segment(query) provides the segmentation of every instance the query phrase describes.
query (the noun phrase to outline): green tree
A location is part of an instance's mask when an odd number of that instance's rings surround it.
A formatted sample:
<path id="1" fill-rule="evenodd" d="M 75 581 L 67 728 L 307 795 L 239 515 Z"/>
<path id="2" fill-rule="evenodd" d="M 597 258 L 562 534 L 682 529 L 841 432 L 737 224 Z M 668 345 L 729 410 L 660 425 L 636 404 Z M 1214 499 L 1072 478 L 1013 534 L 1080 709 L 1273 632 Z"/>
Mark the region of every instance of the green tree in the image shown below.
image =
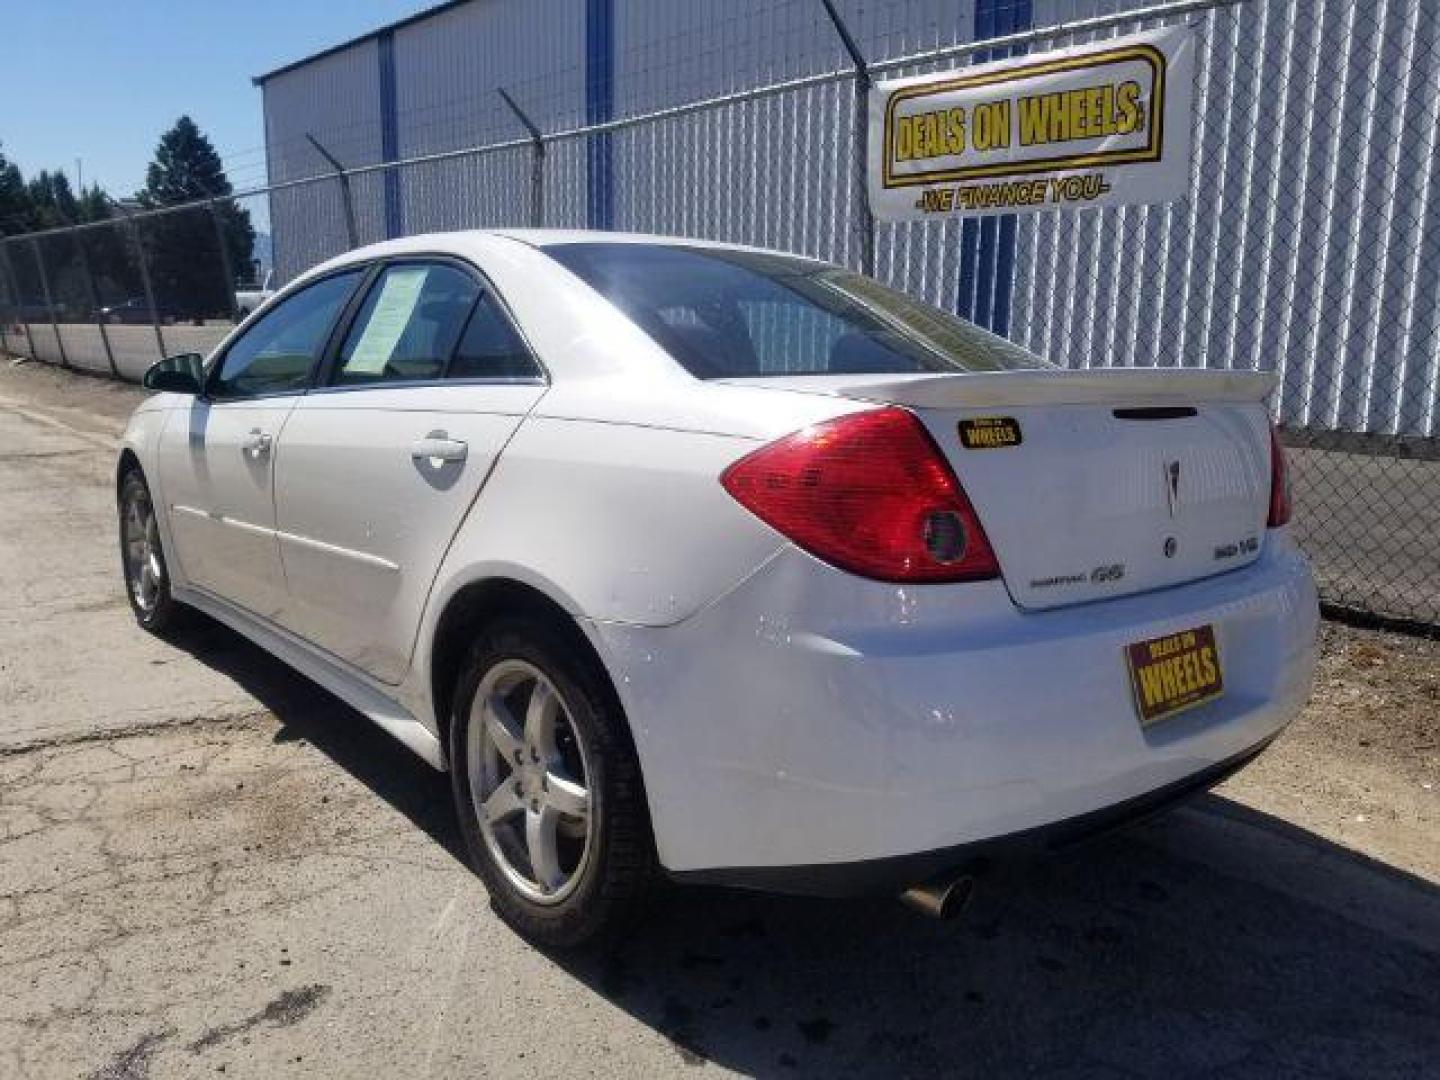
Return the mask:
<path id="1" fill-rule="evenodd" d="M 113 216 L 112 204 L 108 195 L 97 184 L 87 188 L 83 188 L 77 200 L 78 212 L 78 221 L 87 223 L 110 220 Z"/>
<path id="2" fill-rule="evenodd" d="M 83 318 L 92 306 L 75 233 L 55 232 L 75 225 L 79 219 L 79 204 L 64 172 L 41 170 L 32 177 L 26 185 L 31 206 L 32 229 L 48 231 L 36 239 L 36 245 L 26 247 L 26 253 L 32 260 L 37 255 L 44 260 L 46 279 L 37 286 L 32 283 L 31 293 L 48 285 L 50 298 L 62 318 Z M 34 276 L 39 280 L 38 267 Z"/>
<path id="3" fill-rule="evenodd" d="M 136 196 L 146 208 L 160 208 L 197 200 L 215 199 L 232 275 L 242 275 L 253 257 L 255 234 L 248 212 L 229 198 L 233 191 L 218 153 L 191 118 L 183 115 L 160 138 L 154 159 L 147 169 L 145 188 Z M 203 206 L 150 218 L 143 223 L 158 306 L 194 317 L 208 317 L 228 313 L 233 300 L 234 277 L 226 281 L 214 225 L 208 209 Z"/>
<path id="4" fill-rule="evenodd" d="M 127 236 L 117 227 L 51 234 L 37 239 L 44 258 L 51 298 L 64 315 L 89 319 L 93 314 L 92 298 L 79 245 L 84 249 L 102 304 L 135 295 L 141 290 L 139 274 Z M 75 224 L 106 221 L 112 217 L 112 202 L 98 184 L 74 193 L 64 172 L 42 170 L 27 181 L 18 167 L 0 152 L 0 237 L 68 227 Z M 43 290 L 35 258 L 35 245 L 20 242 L 10 252 L 10 264 L 15 276 L 14 286 L 28 305 L 40 304 Z M 0 279 L 0 306 L 11 290 L 7 282 Z"/>
<path id="5" fill-rule="evenodd" d="M 19 168 L 6 157 L 0 148 L 0 237 L 28 231 L 31 227 L 31 209 L 28 189 Z M 13 282 L 5 272 L 4 263 L 0 263 L 0 320 L 9 321 L 13 305 L 18 304 L 21 298 L 15 294 L 20 283 Z"/>
<path id="6" fill-rule="evenodd" d="M 0 235 L 12 235 L 30 230 L 33 226 L 33 209 L 28 188 L 18 167 L 6 157 L 0 148 Z"/>
<path id="7" fill-rule="evenodd" d="M 130 238 L 123 221 L 117 217 L 112 200 L 97 184 L 81 190 L 77 198 L 77 221 L 85 224 L 111 222 L 105 227 L 84 229 L 78 236 L 86 251 L 90 267 L 95 279 L 97 296 L 102 306 L 140 295 L 143 287 Z"/>
<path id="8" fill-rule="evenodd" d="M 68 179 L 63 172 L 42 170 L 27 183 L 36 228 L 46 229 L 62 227 L 74 224 L 78 218 L 78 204 Z"/>

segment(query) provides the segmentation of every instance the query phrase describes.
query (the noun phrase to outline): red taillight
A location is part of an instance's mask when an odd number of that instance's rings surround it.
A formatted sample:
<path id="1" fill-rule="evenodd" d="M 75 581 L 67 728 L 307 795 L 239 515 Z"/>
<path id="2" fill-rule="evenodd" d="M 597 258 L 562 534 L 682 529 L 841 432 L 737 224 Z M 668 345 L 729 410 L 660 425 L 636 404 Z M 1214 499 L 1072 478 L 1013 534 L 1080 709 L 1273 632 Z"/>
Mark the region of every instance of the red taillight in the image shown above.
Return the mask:
<path id="1" fill-rule="evenodd" d="M 1270 500 L 1267 526 L 1272 528 L 1282 526 L 1290 521 L 1292 505 L 1289 472 L 1285 453 L 1279 440 L 1276 428 L 1272 424 L 1271 431 L 1271 481 Z"/>
<path id="2" fill-rule="evenodd" d="M 932 582 L 973 580 L 1000 576 L 998 564 L 977 515 L 937 446 L 914 415 L 897 408 L 882 408 L 816 424 L 757 450 L 729 467 L 720 477 L 725 489 L 745 507 L 797 544 L 835 566 L 869 578 L 900 582 Z"/>

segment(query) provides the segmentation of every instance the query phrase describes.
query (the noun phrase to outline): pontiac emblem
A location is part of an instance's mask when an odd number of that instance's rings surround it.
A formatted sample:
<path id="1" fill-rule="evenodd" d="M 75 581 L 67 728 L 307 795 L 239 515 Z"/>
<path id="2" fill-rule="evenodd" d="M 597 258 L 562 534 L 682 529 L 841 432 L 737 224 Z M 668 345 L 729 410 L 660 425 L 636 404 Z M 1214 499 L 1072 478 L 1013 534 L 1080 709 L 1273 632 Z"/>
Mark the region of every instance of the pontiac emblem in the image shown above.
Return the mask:
<path id="1" fill-rule="evenodd" d="M 1170 518 L 1175 518 L 1178 503 L 1178 489 L 1180 474 L 1180 463 L 1177 459 L 1164 463 L 1164 470 L 1168 509 Z"/>

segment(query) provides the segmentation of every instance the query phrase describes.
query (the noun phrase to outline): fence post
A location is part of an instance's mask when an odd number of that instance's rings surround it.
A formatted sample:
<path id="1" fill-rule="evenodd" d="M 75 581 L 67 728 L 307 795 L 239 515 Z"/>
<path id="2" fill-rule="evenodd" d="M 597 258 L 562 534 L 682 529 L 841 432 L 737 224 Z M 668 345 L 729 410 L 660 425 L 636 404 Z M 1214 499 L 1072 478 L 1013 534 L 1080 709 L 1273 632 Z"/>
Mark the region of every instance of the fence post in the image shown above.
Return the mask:
<path id="1" fill-rule="evenodd" d="M 541 131 L 503 87 L 497 87 L 497 93 L 516 116 L 531 138 L 533 150 L 532 162 L 531 223 L 533 227 L 544 227 L 544 173 L 545 147 Z"/>
<path id="2" fill-rule="evenodd" d="M 821 0 L 823 5 L 855 67 L 855 110 L 854 127 L 856 165 L 852 179 L 860 221 L 860 258 L 862 273 L 873 277 L 875 270 L 875 224 L 868 198 L 868 97 L 872 82 L 868 66 L 854 38 L 835 5 L 834 0 Z"/>
<path id="3" fill-rule="evenodd" d="M 225 283 L 226 309 L 233 325 L 239 322 L 235 291 L 235 280 L 226 239 L 224 225 L 219 212 L 216 199 L 212 197 L 207 205 L 215 231 Z"/>
<path id="4" fill-rule="evenodd" d="M 53 300 L 45 267 L 43 252 L 37 239 L 31 238 L 32 253 L 35 258 L 44 300 L 49 314 L 60 357 L 60 364 L 62 368 L 70 367 L 59 325 L 58 318 Z"/>
<path id="5" fill-rule="evenodd" d="M 39 359 L 34 343 L 33 334 L 30 328 L 29 320 L 24 309 L 24 299 L 20 293 L 18 277 L 15 275 L 9 253 L 9 242 L 0 243 L 0 258 L 3 258 L 4 269 L 10 285 L 10 289 L 19 315 L 20 324 L 23 328 L 29 351 L 29 359 L 33 361 Z"/>
<path id="6" fill-rule="evenodd" d="M 119 372 L 109 338 L 106 324 L 100 309 L 99 295 L 86 249 L 82 237 L 82 230 L 77 228 L 71 233 L 87 288 L 95 319 L 112 375 L 119 379 Z"/>
<path id="7" fill-rule="evenodd" d="M 349 246 L 352 250 L 359 246 L 352 196 L 348 174 L 344 168 L 311 133 L 307 132 L 305 137 L 322 157 L 328 162 L 335 171 L 340 185 Z"/>
<path id="8" fill-rule="evenodd" d="M 151 321 L 159 352 L 159 359 L 164 359 L 167 351 L 160 323 L 159 313 L 155 304 L 154 293 L 146 255 L 138 228 L 129 210 L 117 203 L 112 203 L 122 214 L 131 239 L 141 276 L 142 286 L 151 317 Z"/>

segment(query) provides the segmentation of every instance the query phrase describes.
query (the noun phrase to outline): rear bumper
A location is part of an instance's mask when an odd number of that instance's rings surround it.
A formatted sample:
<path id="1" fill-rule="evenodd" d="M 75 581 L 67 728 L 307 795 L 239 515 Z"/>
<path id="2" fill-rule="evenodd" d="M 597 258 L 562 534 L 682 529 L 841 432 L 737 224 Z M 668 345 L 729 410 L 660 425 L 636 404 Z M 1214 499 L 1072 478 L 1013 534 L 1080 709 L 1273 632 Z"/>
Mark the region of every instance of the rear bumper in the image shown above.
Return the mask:
<path id="1" fill-rule="evenodd" d="M 1253 761 L 1273 740 L 1269 739 L 1238 756 L 1155 790 L 1072 818 L 999 837 L 970 842 L 939 850 L 847 863 L 825 863 L 794 866 L 737 867 L 668 872 L 680 883 L 718 885 L 800 895 L 840 897 L 899 892 L 914 885 L 993 860 L 1026 858 L 1068 848 L 1141 822 L 1209 790 Z"/>
<path id="2" fill-rule="evenodd" d="M 977 845 L 1066 835 L 1175 792 L 1208 787 L 1275 736 L 1305 703 L 1313 673 L 1318 612 L 1311 573 L 1283 529 L 1270 534 L 1263 556 L 1249 567 L 1188 585 L 1040 614 L 1018 611 L 1000 582 L 910 588 L 858 580 L 788 547 L 728 595 L 679 625 L 658 629 L 598 623 L 594 633 L 630 717 L 647 787 L 661 863 L 678 875 L 808 892 L 852 891 L 914 881 L 981 852 Z M 1226 683 L 1225 696 L 1143 730 L 1137 722 L 1123 656 L 1126 644 L 1207 623 L 1214 626 Z"/>

